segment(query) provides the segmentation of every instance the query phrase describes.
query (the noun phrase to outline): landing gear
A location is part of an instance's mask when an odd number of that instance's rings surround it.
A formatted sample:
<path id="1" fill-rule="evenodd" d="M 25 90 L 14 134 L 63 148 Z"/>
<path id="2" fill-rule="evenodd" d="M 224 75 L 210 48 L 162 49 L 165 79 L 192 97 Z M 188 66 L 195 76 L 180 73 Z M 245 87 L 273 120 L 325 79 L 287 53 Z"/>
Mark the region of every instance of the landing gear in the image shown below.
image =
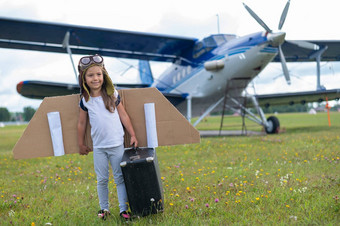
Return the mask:
<path id="1" fill-rule="evenodd" d="M 278 118 L 274 116 L 270 116 L 267 120 L 267 126 L 265 126 L 265 130 L 267 134 L 271 134 L 278 133 L 280 128 L 280 124 Z"/>

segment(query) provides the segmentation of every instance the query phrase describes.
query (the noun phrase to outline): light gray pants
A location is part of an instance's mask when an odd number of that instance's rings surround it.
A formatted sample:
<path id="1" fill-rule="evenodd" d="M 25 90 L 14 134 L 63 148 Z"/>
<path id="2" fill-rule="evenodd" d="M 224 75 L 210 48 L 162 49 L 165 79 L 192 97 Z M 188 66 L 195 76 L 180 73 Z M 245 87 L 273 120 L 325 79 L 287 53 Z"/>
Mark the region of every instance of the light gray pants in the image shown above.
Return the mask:
<path id="1" fill-rule="evenodd" d="M 114 179 L 117 189 L 118 200 L 119 204 L 120 212 L 128 210 L 127 202 L 128 202 L 126 190 L 122 173 L 120 166 L 120 164 L 124 151 L 124 147 L 122 144 L 121 146 L 110 148 L 94 148 L 93 156 L 94 160 L 94 166 L 97 177 L 97 189 L 99 200 L 100 208 L 109 210 L 108 193 L 109 169 L 109 161 L 112 168 Z"/>

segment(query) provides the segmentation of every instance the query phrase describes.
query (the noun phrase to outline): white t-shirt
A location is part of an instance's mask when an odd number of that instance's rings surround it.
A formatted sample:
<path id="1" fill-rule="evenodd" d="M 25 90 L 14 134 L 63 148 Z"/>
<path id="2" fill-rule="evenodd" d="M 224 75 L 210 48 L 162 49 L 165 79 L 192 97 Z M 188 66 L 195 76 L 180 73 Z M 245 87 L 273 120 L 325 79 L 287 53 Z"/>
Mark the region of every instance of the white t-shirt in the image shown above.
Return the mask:
<path id="1" fill-rule="evenodd" d="M 89 116 L 89 120 L 91 127 L 91 135 L 93 143 L 93 148 L 105 148 L 116 147 L 122 145 L 124 141 L 124 132 L 122 124 L 120 120 L 117 107 L 113 113 L 107 110 L 105 107 L 103 100 L 101 96 L 97 97 L 91 97 L 87 103 L 83 97 L 81 101 L 81 105 L 85 106 Z M 119 100 L 119 96 L 117 91 L 115 90 L 114 96 Z M 116 106 L 120 103 L 116 102 Z"/>

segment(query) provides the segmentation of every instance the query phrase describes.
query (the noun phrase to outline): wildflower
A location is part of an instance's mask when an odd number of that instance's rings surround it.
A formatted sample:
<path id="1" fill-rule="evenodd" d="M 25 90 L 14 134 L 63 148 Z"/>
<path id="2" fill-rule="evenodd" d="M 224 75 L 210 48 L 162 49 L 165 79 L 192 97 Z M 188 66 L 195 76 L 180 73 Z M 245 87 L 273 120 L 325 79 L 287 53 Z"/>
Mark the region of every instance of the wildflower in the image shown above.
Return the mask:
<path id="1" fill-rule="evenodd" d="M 229 184 L 230 187 L 234 187 L 234 184 L 232 183 Z"/>
<path id="2" fill-rule="evenodd" d="M 215 200 L 215 203 L 219 202 L 219 199 L 217 197 Z"/>
<path id="3" fill-rule="evenodd" d="M 296 221 L 297 220 L 297 216 L 290 216 L 290 219 L 294 219 Z"/>
<path id="4" fill-rule="evenodd" d="M 11 218 L 12 217 L 15 215 L 15 212 L 12 210 L 10 210 L 8 214 Z"/>
<path id="5" fill-rule="evenodd" d="M 175 205 L 173 203 L 169 203 L 170 207 L 171 206 Z"/>
<path id="6" fill-rule="evenodd" d="M 261 198 L 257 197 L 256 196 L 256 200 L 259 200 Z"/>
<path id="7" fill-rule="evenodd" d="M 33 222 L 32 221 L 31 226 L 35 226 L 35 223 Z"/>
<path id="8" fill-rule="evenodd" d="M 288 208 L 291 206 L 287 205 L 285 206 Z"/>
<path id="9" fill-rule="evenodd" d="M 209 208 L 209 204 L 208 203 L 204 205 L 207 206 L 205 207 Z"/>
<path id="10" fill-rule="evenodd" d="M 188 205 L 185 205 L 185 208 L 188 209 Z"/>
<path id="11" fill-rule="evenodd" d="M 189 200 L 192 202 L 194 202 L 194 199 L 192 198 Z"/>

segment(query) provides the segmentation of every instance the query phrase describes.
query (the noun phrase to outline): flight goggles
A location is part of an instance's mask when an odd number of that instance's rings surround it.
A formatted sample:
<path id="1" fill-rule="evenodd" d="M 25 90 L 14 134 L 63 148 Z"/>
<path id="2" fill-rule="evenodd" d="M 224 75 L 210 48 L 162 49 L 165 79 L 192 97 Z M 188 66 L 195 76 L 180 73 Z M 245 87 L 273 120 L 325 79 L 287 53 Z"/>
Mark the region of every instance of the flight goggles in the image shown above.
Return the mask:
<path id="1" fill-rule="evenodd" d="M 79 66 L 78 64 L 79 69 L 83 71 L 84 70 L 90 65 L 92 64 L 92 63 L 101 65 L 102 67 L 103 61 L 103 57 L 97 54 L 96 55 L 90 56 L 86 56 L 81 58 L 79 62 Z"/>

